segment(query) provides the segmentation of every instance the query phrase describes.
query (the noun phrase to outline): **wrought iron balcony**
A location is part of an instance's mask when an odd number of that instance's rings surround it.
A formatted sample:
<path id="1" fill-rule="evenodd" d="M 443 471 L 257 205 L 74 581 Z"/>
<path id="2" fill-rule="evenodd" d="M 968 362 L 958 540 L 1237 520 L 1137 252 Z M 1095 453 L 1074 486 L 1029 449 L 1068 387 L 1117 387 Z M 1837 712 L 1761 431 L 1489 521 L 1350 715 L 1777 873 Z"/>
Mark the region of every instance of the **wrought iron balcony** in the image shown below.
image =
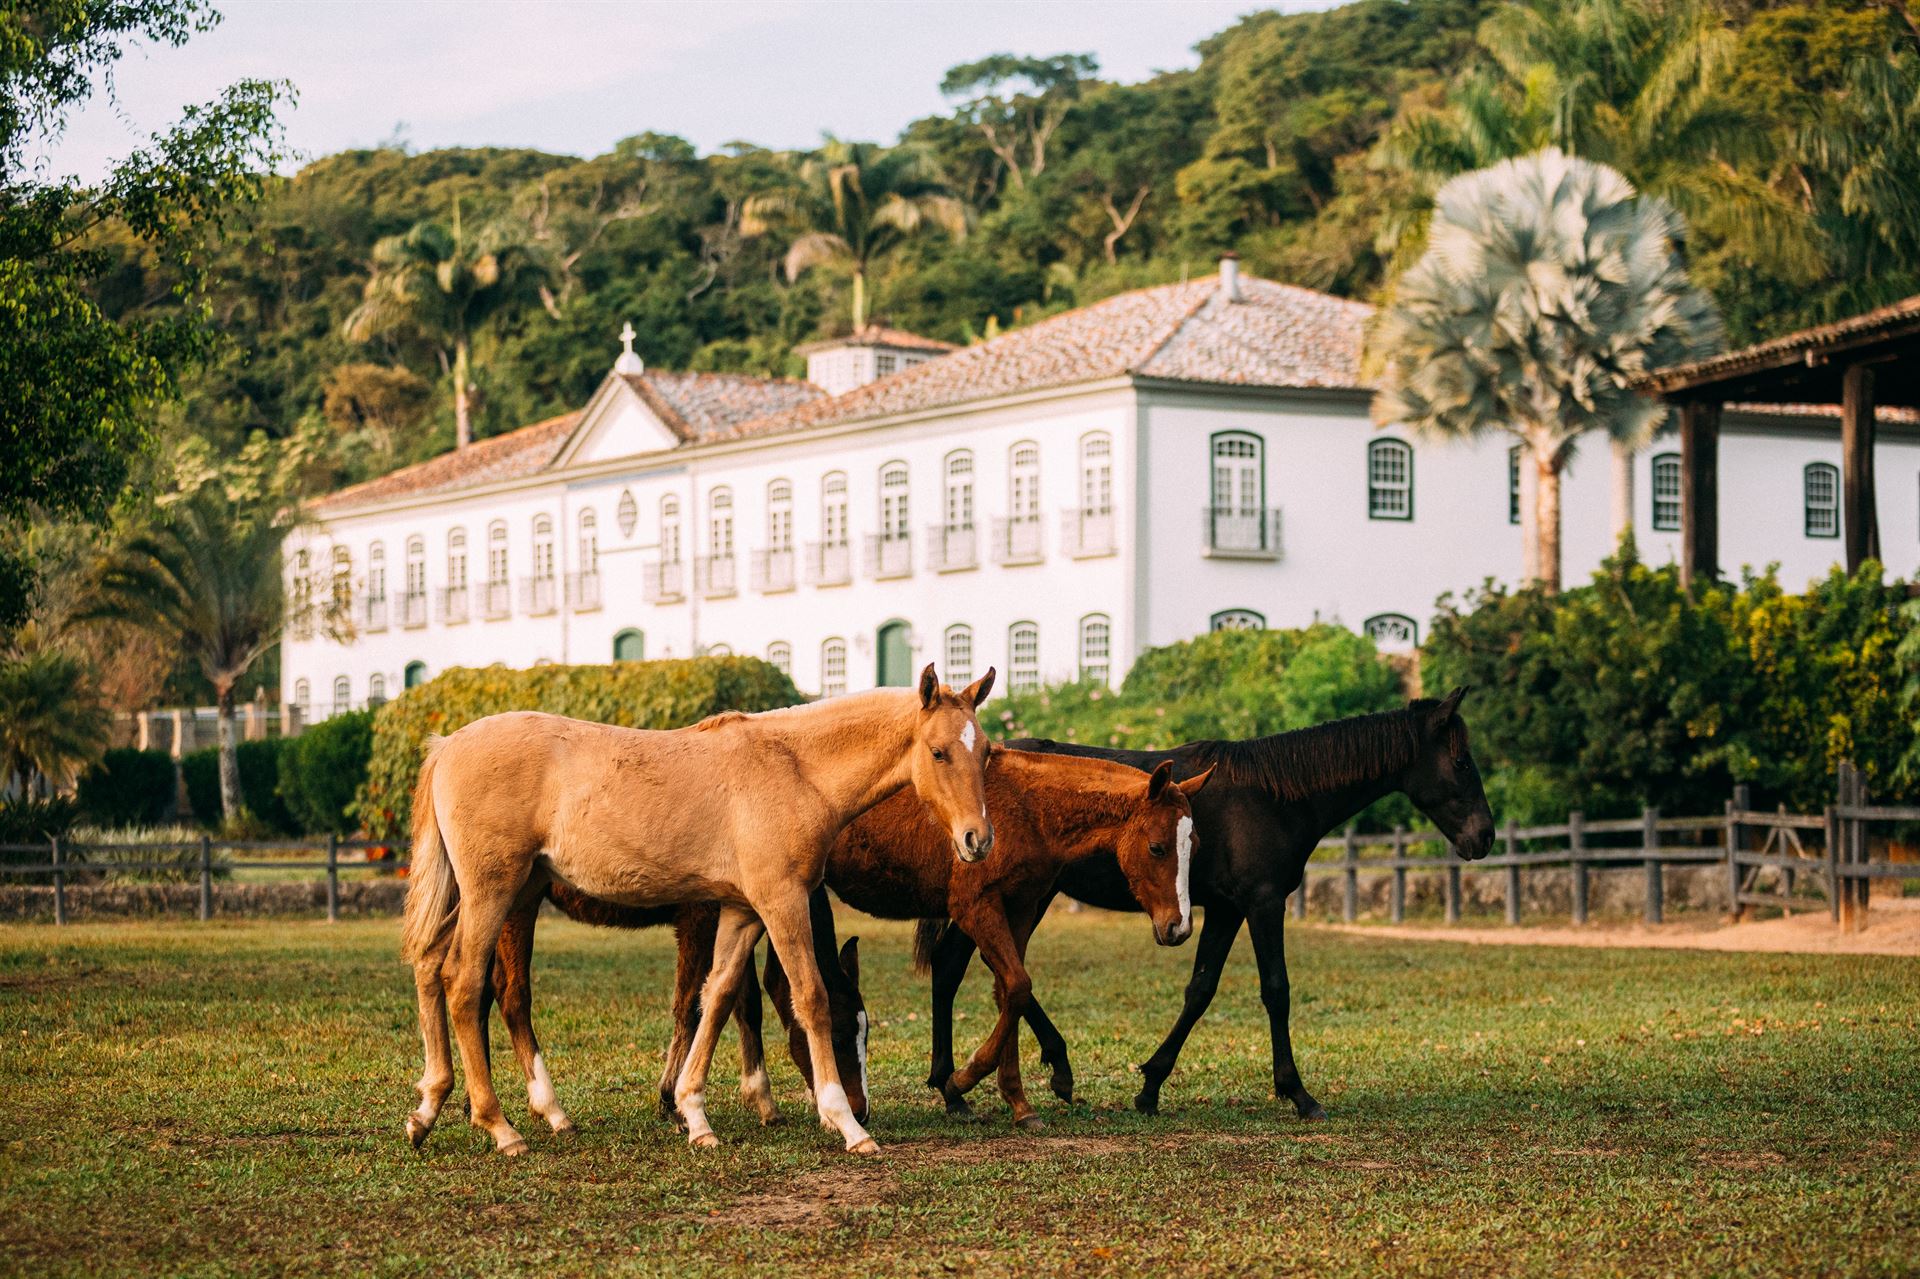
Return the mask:
<path id="1" fill-rule="evenodd" d="M 979 564 L 976 531 L 973 525 L 955 526 L 937 524 L 928 527 L 928 567 L 935 572 L 948 572 L 975 568 Z"/>
<path id="2" fill-rule="evenodd" d="M 567 576 L 567 599 L 573 612 L 584 612 L 598 610 L 601 606 L 601 580 L 598 571 L 573 573 Z"/>
<path id="3" fill-rule="evenodd" d="M 388 627 L 388 609 L 386 597 L 369 597 L 364 600 L 362 623 L 363 629 L 368 632 L 384 632 Z"/>
<path id="4" fill-rule="evenodd" d="M 469 588 L 463 586 L 444 588 L 440 592 L 440 616 L 443 624 L 459 624 L 469 620 L 470 600 Z"/>
<path id="5" fill-rule="evenodd" d="M 1215 558 L 1278 560 L 1282 553 L 1280 508 L 1212 507 L 1203 508 L 1207 556 Z"/>
<path id="6" fill-rule="evenodd" d="M 808 581 L 814 586 L 832 586 L 848 584 L 852 578 L 850 546 L 845 542 L 809 543 L 807 550 Z"/>
<path id="7" fill-rule="evenodd" d="M 525 615 L 536 616 L 552 614 L 557 610 L 559 597 L 559 583 L 557 577 L 550 575 L 523 578 L 521 584 L 522 608 Z"/>
<path id="8" fill-rule="evenodd" d="M 754 552 L 752 567 L 752 585 L 754 590 L 764 593 L 785 592 L 795 588 L 795 554 L 790 548 Z"/>
<path id="9" fill-rule="evenodd" d="M 869 534 L 865 540 L 865 560 L 867 575 L 876 580 L 903 578 L 912 575 L 911 535 L 890 536 L 881 534 Z"/>
<path id="10" fill-rule="evenodd" d="M 489 620 L 499 620 L 511 617 L 511 596 L 509 583 L 505 581 L 490 581 L 483 588 L 483 601 L 484 617 Z"/>
<path id="11" fill-rule="evenodd" d="M 699 557 L 696 561 L 696 578 L 701 595 L 705 598 L 718 598 L 731 596 L 737 593 L 737 561 L 733 555 Z"/>
<path id="12" fill-rule="evenodd" d="M 424 589 L 401 596 L 400 618 L 402 627 L 415 630 L 428 624 L 428 612 L 427 597 Z"/>
<path id="13" fill-rule="evenodd" d="M 642 599 L 650 603 L 677 602 L 685 597 L 685 566 L 680 560 L 668 561 L 659 561 L 645 565 L 642 574 Z"/>
<path id="14" fill-rule="evenodd" d="M 995 562 L 1004 565 L 1038 564 L 1044 560 L 1043 523 L 1038 515 L 996 519 L 993 528 L 992 556 Z"/>
<path id="15" fill-rule="evenodd" d="M 1062 544 L 1064 553 L 1073 558 L 1091 558 L 1115 554 L 1117 550 L 1116 528 L 1117 522 L 1114 510 L 1110 507 L 1104 510 L 1084 509 L 1069 509 L 1062 512 Z"/>

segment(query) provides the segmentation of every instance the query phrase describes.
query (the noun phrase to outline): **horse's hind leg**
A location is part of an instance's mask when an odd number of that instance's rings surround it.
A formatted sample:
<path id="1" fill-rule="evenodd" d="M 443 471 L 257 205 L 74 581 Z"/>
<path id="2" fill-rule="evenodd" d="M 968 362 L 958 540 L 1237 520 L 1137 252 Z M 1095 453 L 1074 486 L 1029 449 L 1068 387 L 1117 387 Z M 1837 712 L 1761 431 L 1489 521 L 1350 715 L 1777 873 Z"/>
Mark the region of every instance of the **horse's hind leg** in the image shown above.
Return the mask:
<path id="1" fill-rule="evenodd" d="M 681 907 L 674 923 L 678 950 L 671 1034 L 658 1087 L 659 1115 L 683 1128 L 686 1122 L 675 1101 L 675 1090 L 701 1019 L 700 993 L 712 969 L 720 909 L 716 903 Z"/>
<path id="2" fill-rule="evenodd" d="M 450 943 L 416 961 L 414 967 L 419 1023 L 423 1040 L 425 1063 L 422 1076 L 416 1087 L 420 1097 L 420 1106 L 407 1117 L 406 1126 L 409 1141 L 416 1148 L 422 1147 L 453 1087 L 452 1055 L 447 1022 L 447 1007 L 442 968 L 454 946 Z"/>
<path id="3" fill-rule="evenodd" d="M 975 949 L 974 940 L 960 927 L 947 927 L 940 936 L 934 950 L 931 967 L 931 992 L 932 1046 L 930 1070 L 926 1085 L 941 1091 L 956 1070 L 953 1049 L 954 1005 Z M 950 1102 L 949 1113 L 963 1115 L 971 1112 L 964 1099 L 959 1099 L 957 1111 Z"/>
<path id="4" fill-rule="evenodd" d="M 492 1082 L 480 1012 L 499 937 L 505 919 L 523 895 L 537 899 L 545 884 L 524 882 L 516 888 L 482 884 L 462 894 L 457 953 L 447 993 L 467 1087 L 470 1122 L 488 1132 L 500 1153 L 510 1155 L 524 1154 L 528 1146 L 504 1116 Z"/>
<path id="5" fill-rule="evenodd" d="M 750 911 L 734 905 L 722 908 L 714 945 L 713 964 L 702 990 L 700 1020 L 675 1089 L 675 1102 L 687 1125 L 689 1143 L 700 1148 L 719 1144 L 711 1129 L 704 1108 L 704 1092 L 717 1035 L 730 1013 L 744 966 L 751 962 L 753 947 L 761 931 L 760 920 Z"/>
<path id="6" fill-rule="evenodd" d="M 750 949 L 742 976 L 733 1014 L 740 1041 L 741 1065 L 740 1092 L 743 1102 L 755 1109 L 764 1127 L 778 1124 L 783 1120 L 773 1096 L 769 1075 L 765 1067 L 761 988 Z"/>
<path id="7" fill-rule="evenodd" d="M 531 965 L 535 929 L 542 898 L 534 897 L 530 903 L 518 903 L 504 924 L 496 950 L 495 982 L 502 1015 L 511 1043 L 527 1083 L 530 1111 L 546 1120 L 555 1134 L 572 1135 L 576 1129 L 559 1104 L 532 1024 Z"/>

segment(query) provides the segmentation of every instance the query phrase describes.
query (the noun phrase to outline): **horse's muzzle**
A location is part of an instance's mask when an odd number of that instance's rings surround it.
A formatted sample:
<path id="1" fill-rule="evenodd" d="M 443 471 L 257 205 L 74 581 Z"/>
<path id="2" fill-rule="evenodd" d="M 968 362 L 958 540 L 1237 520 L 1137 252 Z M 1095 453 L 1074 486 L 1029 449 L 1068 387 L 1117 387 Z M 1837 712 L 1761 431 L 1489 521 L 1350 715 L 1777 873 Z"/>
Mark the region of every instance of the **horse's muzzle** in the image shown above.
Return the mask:
<path id="1" fill-rule="evenodd" d="M 1156 922 L 1154 926 L 1155 936 L 1157 944 L 1170 947 L 1182 945 L 1191 936 L 1192 928 L 1190 923 L 1183 923 L 1177 919 L 1164 924 Z"/>
<path id="2" fill-rule="evenodd" d="M 989 825 L 981 832 L 970 828 L 955 841 L 957 857 L 963 862 L 972 863 L 980 861 L 989 855 L 994 845 L 995 839 L 992 829 Z"/>

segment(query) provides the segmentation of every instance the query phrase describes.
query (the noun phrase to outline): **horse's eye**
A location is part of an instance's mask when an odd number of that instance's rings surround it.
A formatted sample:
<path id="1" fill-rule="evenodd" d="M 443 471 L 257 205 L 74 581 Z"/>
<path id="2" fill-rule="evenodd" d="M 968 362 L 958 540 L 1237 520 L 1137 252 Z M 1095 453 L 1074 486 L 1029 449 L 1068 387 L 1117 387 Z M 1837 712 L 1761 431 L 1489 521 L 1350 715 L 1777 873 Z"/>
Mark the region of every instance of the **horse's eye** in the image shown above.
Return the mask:
<path id="1" fill-rule="evenodd" d="M 1168 852 L 1167 846 L 1160 843 L 1151 843 L 1149 849 L 1151 855 L 1157 858 L 1164 858 Z"/>
<path id="2" fill-rule="evenodd" d="M 931 749 L 932 756 L 935 761 L 945 763 L 948 757 L 947 753 L 944 749 L 935 747 Z"/>

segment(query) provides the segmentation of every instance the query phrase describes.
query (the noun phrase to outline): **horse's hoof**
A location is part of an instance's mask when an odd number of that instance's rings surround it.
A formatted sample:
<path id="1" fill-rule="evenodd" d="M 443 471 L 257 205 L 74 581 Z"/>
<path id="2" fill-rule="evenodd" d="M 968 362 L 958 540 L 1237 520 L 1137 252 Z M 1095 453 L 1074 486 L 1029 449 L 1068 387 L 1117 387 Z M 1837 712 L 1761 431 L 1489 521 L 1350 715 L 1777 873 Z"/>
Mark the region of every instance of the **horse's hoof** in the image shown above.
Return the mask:
<path id="1" fill-rule="evenodd" d="M 1135 1097 L 1134 1106 L 1137 1112 L 1143 1115 L 1154 1116 L 1158 1114 L 1158 1101 L 1157 1094 L 1150 1094 L 1144 1091 Z"/>
<path id="2" fill-rule="evenodd" d="M 414 1115 L 410 1114 L 405 1123 L 406 1134 L 411 1147 L 417 1150 L 421 1148 L 430 1132 L 430 1126 L 423 1123 Z"/>
<path id="3" fill-rule="evenodd" d="M 1015 1126 L 1023 1131 L 1030 1132 L 1036 1132 L 1043 1131 L 1047 1126 L 1038 1114 L 1029 1114 L 1015 1120 Z"/>
<path id="4" fill-rule="evenodd" d="M 779 1112 L 775 1111 L 761 1115 L 760 1120 L 763 1127 L 771 1127 L 783 1125 L 786 1117 Z"/>
<path id="5" fill-rule="evenodd" d="M 1305 1107 L 1297 1108 L 1298 1117 L 1303 1120 L 1310 1121 L 1325 1121 L 1328 1117 L 1326 1110 L 1319 1102 L 1315 1101 Z"/>
<path id="6" fill-rule="evenodd" d="M 717 1148 L 721 1143 L 717 1136 L 711 1132 L 706 1132 L 689 1138 L 689 1143 L 692 1148 L 699 1149 L 706 1149 Z"/>
<path id="7" fill-rule="evenodd" d="M 875 1140 L 867 1136 L 857 1143 L 848 1147 L 848 1153 L 860 1155 L 876 1155 L 880 1153 L 880 1148 Z"/>
<path id="8" fill-rule="evenodd" d="M 951 1119 L 967 1122 L 974 1121 L 977 1117 L 969 1102 L 962 1096 L 943 1094 L 947 1116 Z"/>
<path id="9" fill-rule="evenodd" d="M 1074 1083 L 1072 1075 L 1068 1073 L 1064 1074 L 1056 1072 L 1050 1080 L 1049 1086 L 1054 1095 L 1064 1102 L 1071 1103 L 1074 1099 Z"/>
<path id="10" fill-rule="evenodd" d="M 498 1152 L 501 1156 L 511 1158 L 518 1157 L 529 1153 L 530 1148 L 526 1140 L 518 1138 L 499 1148 Z"/>
<path id="11" fill-rule="evenodd" d="M 553 1132 L 556 1137 L 571 1140 L 577 1136 L 577 1127 L 570 1121 L 564 1121 L 553 1128 Z"/>

